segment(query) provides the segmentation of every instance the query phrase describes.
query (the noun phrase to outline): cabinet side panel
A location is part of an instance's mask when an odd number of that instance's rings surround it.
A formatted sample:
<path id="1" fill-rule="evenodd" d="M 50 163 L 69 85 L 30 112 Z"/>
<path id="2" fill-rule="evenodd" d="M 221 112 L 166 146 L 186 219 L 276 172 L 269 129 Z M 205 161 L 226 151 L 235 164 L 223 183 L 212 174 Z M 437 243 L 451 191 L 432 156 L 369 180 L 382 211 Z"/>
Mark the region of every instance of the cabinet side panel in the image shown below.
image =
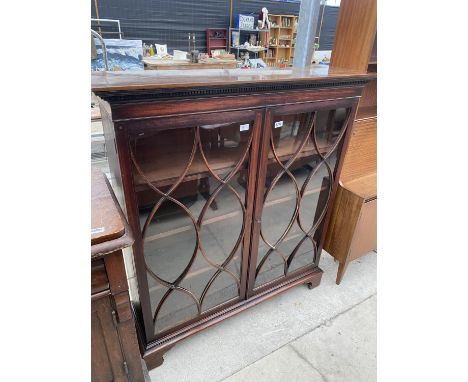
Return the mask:
<path id="1" fill-rule="evenodd" d="M 331 255 L 339 261 L 343 263 L 347 260 L 347 256 L 352 242 L 355 229 L 360 214 L 363 201 L 362 199 L 357 197 L 351 192 L 339 186 L 328 229 L 324 243 L 324 249 Z"/>
<path id="2" fill-rule="evenodd" d="M 115 133 L 115 129 L 109 104 L 101 98 L 99 101 L 101 112 L 106 151 L 109 165 L 111 179 L 110 180 L 114 193 L 125 215 L 128 217 L 124 194 L 123 190 L 122 179 L 119 160 L 117 149 Z M 126 273 L 129 280 L 136 275 L 132 251 L 130 247 L 123 250 Z M 138 298 L 138 291 L 134 283 L 129 283 L 131 299 L 137 302 Z"/>
<path id="3" fill-rule="evenodd" d="M 124 213 L 126 214 L 126 208 L 122 185 L 122 181 L 116 144 L 115 137 L 114 124 L 112 120 L 112 116 L 109 104 L 105 101 L 99 98 L 99 103 L 101 111 L 102 122 L 105 141 L 106 150 L 109 166 L 111 178 L 110 180 L 117 199 Z"/>
<path id="4" fill-rule="evenodd" d="M 92 326 L 92 371 L 93 381 L 122 381 L 126 380 L 123 365 L 124 360 L 120 345 L 117 331 L 112 320 L 112 313 L 113 309 L 110 297 L 106 296 L 92 302 L 92 316 L 91 320 Z M 105 356 L 101 353 L 105 351 Z"/>

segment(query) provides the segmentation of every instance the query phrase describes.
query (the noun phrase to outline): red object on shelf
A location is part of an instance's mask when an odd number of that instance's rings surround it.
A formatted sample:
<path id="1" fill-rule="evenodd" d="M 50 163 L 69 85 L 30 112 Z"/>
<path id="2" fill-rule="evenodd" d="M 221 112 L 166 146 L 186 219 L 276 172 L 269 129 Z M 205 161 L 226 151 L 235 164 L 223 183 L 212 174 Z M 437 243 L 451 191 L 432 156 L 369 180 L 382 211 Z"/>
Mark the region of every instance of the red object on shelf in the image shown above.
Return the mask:
<path id="1" fill-rule="evenodd" d="M 228 33 L 227 29 L 221 28 L 208 28 L 206 31 L 206 37 L 207 53 L 211 58 L 211 50 L 217 49 L 221 49 L 228 50 Z"/>

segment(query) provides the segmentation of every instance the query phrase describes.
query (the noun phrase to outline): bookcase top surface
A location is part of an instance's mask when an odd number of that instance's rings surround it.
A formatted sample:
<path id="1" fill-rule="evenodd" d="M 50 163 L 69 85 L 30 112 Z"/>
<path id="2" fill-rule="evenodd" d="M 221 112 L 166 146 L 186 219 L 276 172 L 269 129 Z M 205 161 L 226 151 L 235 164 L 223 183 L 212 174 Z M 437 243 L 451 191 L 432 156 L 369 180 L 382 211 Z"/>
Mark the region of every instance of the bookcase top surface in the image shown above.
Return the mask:
<path id="1" fill-rule="evenodd" d="M 314 65 L 304 68 L 270 69 L 210 69 L 178 70 L 159 70 L 110 72 L 91 72 L 92 92 L 103 93 L 124 91 L 126 92 L 160 90 L 164 89 L 242 85 L 267 83 L 329 81 L 337 82 L 351 80 L 368 80 L 373 76 L 366 73 L 353 72 L 348 70 L 331 69 L 326 65 Z"/>

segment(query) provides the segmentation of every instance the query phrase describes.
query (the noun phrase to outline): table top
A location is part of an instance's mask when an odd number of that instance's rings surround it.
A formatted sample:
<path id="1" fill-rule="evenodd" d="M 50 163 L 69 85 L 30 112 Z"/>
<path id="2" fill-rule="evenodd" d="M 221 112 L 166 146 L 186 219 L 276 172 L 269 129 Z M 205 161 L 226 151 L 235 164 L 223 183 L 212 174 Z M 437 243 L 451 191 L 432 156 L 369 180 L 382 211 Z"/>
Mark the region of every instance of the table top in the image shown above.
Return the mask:
<path id="1" fill-rule="evenodd" d="M 104 174 L 98 169 L 92 167 L 91 182 L 91 245 L 92 245 L 116 239 L 124 235 L 125 231 L 125 225 L 119 211 L 120 207 L 116 204 Z"/>
<path id="2" fill-rule="evenodd" d="M 337 69 L 330 69 L 328 65 L 314 65 L 304 68 L 268 69 L 210 69 L 188 70 L 184 71 L 176 70 L 154 71 L 92 72 L 92 90 L 97 93 L 123 91 L 127 92 L 138 91 L 149 91 L 159 89 L 167 89 L 197 87 L 221 86 L 284 82 L 339 81 L 354 79 L 370 79 L 376 75 Z"/>
<path id="3" fill-rule="evenodd" d="M 118 202 L 112 190 L 110 183 L 100 169 L 92 168 L 91 173 L 91 235 L 91 259 L 94 260 L 105 255 L 130 246 L 134 243 L 134 238 Z"/>

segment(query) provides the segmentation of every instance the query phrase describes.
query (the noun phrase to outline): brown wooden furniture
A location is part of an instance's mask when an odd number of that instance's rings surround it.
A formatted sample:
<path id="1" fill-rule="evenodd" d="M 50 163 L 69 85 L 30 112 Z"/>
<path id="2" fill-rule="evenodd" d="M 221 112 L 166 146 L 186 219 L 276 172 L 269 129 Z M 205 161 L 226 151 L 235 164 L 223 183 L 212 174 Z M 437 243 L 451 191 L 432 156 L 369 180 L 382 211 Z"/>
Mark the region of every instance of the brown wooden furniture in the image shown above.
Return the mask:
<path id="1" fill-rule="evenodd" d="M 377 207 L 376 136 L 376 117 L 355 120 L 351 140 L 346 155 L 335 202 L 324 245 L 324 249 L 334 257 L 339 263 L 336 283 L 340 284 L 349 262 L 377 248 Z"/>
<path id="2" fill-rule="evenodd" d="M 156 70 L 134 73 L 96 72 L 92 74 L 92 87 L 100 102 L 111 171 L 135 237 L 133 252 L 138 282 L 138 300 L 133 300 L 143 355 L 150 369 L 160 364 L 165 351 L 182 339 L 298 284 L 319 285 L 322 273 L 319 267 L 320 255 L 342 163 L 342 153 L 346 148 L 363 86 L 374 76 L 347 71 L 330 73 L 325 65 L 311 68 L 269 71 L 259 70 L 200 71 L 197 76 L 182 73 L 170 76 Z"/>
<path id="3" fill-rule="evenodd" d="M 371 53 L 376 34 L 377 18 L 377 0 L 342 0 L 340 4 L 340 9 L 337 23 L 335 39 L 333 46 L 330 64 L 331 68 L 354 70 L 363 73 L 367 71 Z"/>
<path id="4" fill-rule="evenodd" d="M 206 31 L 206 36 L 207 52 L 210 57 L 212 56 L 212 50 L 216 50 L 221 49 L 228 51 L 228 30 L 224 28 L 208 28 Z"/>
<path id="5" fill-rule="evenodd" d="M 350 142 L 346 154 L 335 203 L 324 243 L 324 249 L 332 255 L 339 263 L 336 283 L 340 284 L 349 262 L 377 248 L 377 152 L 376 145 L 377 123 L 377 77 L 366 85 L 359 104 Z M 376 9 L 376 0 L 343 0 L 340 7 L 340 12 L 331 63 L 331 71 L 347 69 L 377 74 Z"/>
<path id="6" fill-rule="evenodd" d="M 142 366 L 128 292 L 127 281 L 121 249 L 130 246 L 133 242 L 133 238 L 107 181 L 103 173 L 96 169 L 92 169 L 92 187 L 91 200 L 92 204 L 91 247 L 91 331 L 92 382 L 128 381 L 143 382 L 144 378 Z"/>

